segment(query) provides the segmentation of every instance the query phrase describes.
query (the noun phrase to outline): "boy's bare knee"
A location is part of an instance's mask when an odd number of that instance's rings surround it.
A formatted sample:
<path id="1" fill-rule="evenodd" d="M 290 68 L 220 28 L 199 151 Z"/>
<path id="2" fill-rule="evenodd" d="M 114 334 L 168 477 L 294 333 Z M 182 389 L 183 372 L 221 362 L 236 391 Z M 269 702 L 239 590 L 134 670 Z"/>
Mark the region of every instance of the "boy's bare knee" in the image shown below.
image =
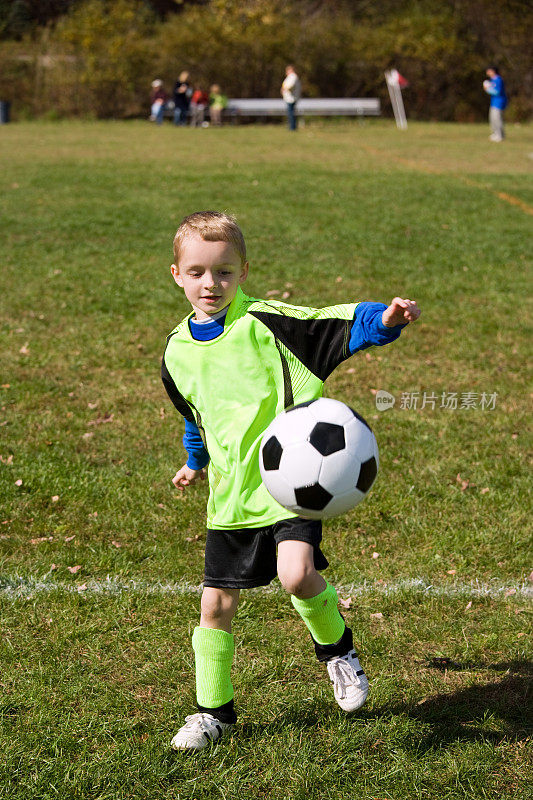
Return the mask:
<path id="1" fill-rule="evenodd" d="M 202 594 L 201 603 L 201 609 L 202 621 L 211 623 L 214 627 L 219 623 L 232 619 L 237 607 L 239 594 L 239 590 L 224 589 L 211 587 L 205 587 Z"/>
<path id="2" fill-rule="evenodd" d="M 315 583 L 317 574 L 314 566 L 305 563 L 295 564 L 282 566 L 278 564 L 278 576 L 282 585 L 287 592 L 296 596 L 305 596 L 309 590 Z"/>

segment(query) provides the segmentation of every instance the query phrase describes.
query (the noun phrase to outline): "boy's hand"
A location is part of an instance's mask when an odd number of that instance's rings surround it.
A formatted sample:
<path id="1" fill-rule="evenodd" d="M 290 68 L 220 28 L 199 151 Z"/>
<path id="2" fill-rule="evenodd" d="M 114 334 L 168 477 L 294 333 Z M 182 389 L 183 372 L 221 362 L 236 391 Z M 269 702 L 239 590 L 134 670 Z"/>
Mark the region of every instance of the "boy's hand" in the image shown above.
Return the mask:
<path id="1" fill-rule="evenodd" d="M 194 470 L 185 465 L 176 473 L 176 474 L 172 480 L 172 482 L 179 491 L 183 491 L 186 486 L 194 485 L 199 480 L 205 480 L 205 470 Z"/>
<path id="2" fill-rule="evenodd" d="M 383 312 L 382 319 L 383 326 L 392 327 L 414 321 L 420 316 L 421 312 L 415 301 L 408 299 L 403 299 L 399 297 L 395 297 L 387 309 Z"/>

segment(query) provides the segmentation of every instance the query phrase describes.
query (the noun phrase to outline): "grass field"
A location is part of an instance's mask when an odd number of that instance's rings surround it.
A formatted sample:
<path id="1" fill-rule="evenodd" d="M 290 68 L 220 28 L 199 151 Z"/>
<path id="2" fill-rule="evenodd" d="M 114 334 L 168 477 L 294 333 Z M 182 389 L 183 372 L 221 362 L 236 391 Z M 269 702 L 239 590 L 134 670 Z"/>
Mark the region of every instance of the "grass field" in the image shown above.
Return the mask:
<path id="1" fill-rule="evenodd" d="M 504 145 L 490 145 L 486 126 L 419 124 L 400 134 L 387 121 L 313 124 L 292 135 L 279 125 L 192 130 L 143 123 L 26 123 L 0 127 L 2 271 L 2 395 L 0 421 L 0 609 L 0 795 L 3 800 L 187 800 L 458 799 L 531 798 L 531 539 L 527 423 L 529 397 L 526 298 L 530 287 L 533 210 L 533 128 L 511 127 Z M 171 753 L 170 739 L 194 705 L 192 630 L 197 623 L 203 562 L 205 487 L 178 496 L 169 480 L 183 461 L 182 426 L 160 384 L 159 365 L 166 335 L 188 309 L 169 273 L 172 236 L 183 215 L 207 207 L 235 212 L 247 238 L 251 270 L 246 292 L 316 306 L 366 299 L 388 301 L 397 294 L 417 299 L 424 313 L 391 347 L 369 350 L 340 366 L 327 383 L 327 394 L 349 402 L 372 423 L 380 446 L 381 474 L 368 500 L 348 515 L 325 524 L 324 549 L 372 686 L 367 706 L 348 717 L 335 705 L 324 668 L 316 662 L 308 636 L 277 581 L 267 590 L 245 591 L 235 622 L 236 656 L 233 677 L 240 723 L 231 739 L 194 757 Z M 394 409 L 378 413 L 374 393 L 382 388 L 396 397 Z"/>

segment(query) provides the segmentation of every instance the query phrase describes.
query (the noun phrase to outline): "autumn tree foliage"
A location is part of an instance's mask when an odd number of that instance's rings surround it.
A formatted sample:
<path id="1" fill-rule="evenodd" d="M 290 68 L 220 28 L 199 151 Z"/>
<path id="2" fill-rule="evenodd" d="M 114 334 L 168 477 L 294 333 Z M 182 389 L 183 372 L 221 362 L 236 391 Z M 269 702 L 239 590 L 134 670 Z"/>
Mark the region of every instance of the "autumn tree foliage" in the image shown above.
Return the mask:
<path id="1" fill-rule="evenodd" d="M 151 79 L 160 77 L 170 91 L 180 71 L 187 68 L 196 84 L 220 83 L 228 96 L 277 97 L 286 62 L 296 63 L 306 96 L 379 96 L 387 110 L 388 99 L 383 77 L 384 70 L 395 65 L 410 81 L 405 100 L 410 117 L 449 120 L 472 120 L 486 115 L 486 98 L 480 90 L 486 64 L 496 62 L 505 76 L 511 100 L 508 118 L 527 119 L 533 110 L 533 68 L 529 47 L 533 36 L 533 10 L 526 0 L 383 0 L 379 4 L 370 0 L 113 0 L 13 0 L 0 0 L 0 98 L 13 100 L 15 113 L 122 117 L 146 114 Z"/>

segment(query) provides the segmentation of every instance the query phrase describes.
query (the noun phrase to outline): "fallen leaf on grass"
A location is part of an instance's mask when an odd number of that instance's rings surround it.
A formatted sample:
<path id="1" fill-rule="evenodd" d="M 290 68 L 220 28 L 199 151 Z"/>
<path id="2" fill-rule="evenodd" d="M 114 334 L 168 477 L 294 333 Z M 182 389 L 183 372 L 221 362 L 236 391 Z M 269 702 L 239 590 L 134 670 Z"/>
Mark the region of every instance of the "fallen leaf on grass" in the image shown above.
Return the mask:
<path id="1" fill-rule="evenodd" d="M 512 588 L 511 588 L 506 591 L 504 596 L 507 597 L 511 596 L 516 594 L 516 589 Z"/>
<path id="2" fill-rule="evenodd" d="M 465 609 L 465 610 L 469 610 L 472 606 L 472 601 L 469 601 Z"/>
<path id="3" fill-rule="evenodd" d="M 52 495 L 51 500 L 54 504 L 55 503 L 59 501 L 59 496 L 57 495 L 53 496 Z"/>
<path id="4" fill-rule="evenodd" d="M 95 403 L 88 402 L 88 408 L 92 410 L 96 409 L 98 405 L 98 402 L 93 402 Z"/>
<path id="5" fill-rule="evenodd" d="M 77 566 L 67 567 L 68 571 L 72 574 L 76 574 L 80 569 L 81 571 L 82 567 L 81 565 L 75 565 Z"/>
<path id="6" fill-rule="evenodd" d="M 74 540 L 75 538 L 74 534 L 73 536 L 65 537 L 64 541 L 67 543 Z"/>
<path id="7" fill-rule="evenodd" d="M 451 569 L 447 571 L 447 574 L 451 575 L 455 575 L 457 571 L 455 569 Z"/>
<path id="8" fill-rule="evenodd" d="M 29 343 L 27 342 L 20 348 L 19 353 L 26 356 L 30 354 L 30 352 L 28 346 Z"/>
<path id="9" fill-rule="evenodd" d="M 51 537 L 44 537 L 34 538 L 30 540 L 31 544 L 39 544 L 45 542 L 52 542 L 53 540 L 53 536 L 49 536 Z"/>
<path id="10" fill-rule="evenodd" d="M 339 600 L 340 604 L 345 608 L 350 608 L 352 604 L 352 597 L 345 598 L 347 599 L 339 598 Z"/>
<path id="11" fill-rule="evenodd" d="M 87 590 L 87 584 L 85 583 L 77 586 L 77 590 L 78 592 L 82 592 Z"/>
<path id="12" fill-rule="evenodd" d="M 23 484 L 23 482 L 20 478 L 19 480 L 15 481 L 15 485 L 19 487 Z"/>
<path id="13" fill-rule="evenodd" d="M 7 465 L 11 465 L 13 462 L 13 455 L 10 455 L 6 457 L 0 456 L 0 462 L 1 462 Z"/>
<path id="14" fill-rule="evenodd" d="M 110 543 L 113 543 L 111 544 L 117 548 L 121 548 L 123 546 L 117 541 L 114 540 Z"/>
<path id="15" fill-rule="evenodd" d="M 275 296 L 280 294 L 280 290 L 277 289 L 274 289 L 267 291 L 266 294 L 267 297 Z"/>
<path id="16" fill-rule="evenodd" d="M 372 555 L 372 559 L 378 559 L 380 556 L 381 555 L 377 552 L 373 552 Z"/>
<path id="17" fill-rule="evenodd" d="M 378 620 L 382 620 L 383 618 L 383 613 L 379 612 L 375 612 L 370 614 L 370 618 L 373 619 Z"/>
<path id="18" fill-rule="evenodd" d="M 489 487 L 484 487 L 486 488 L 482 488 L 480 491 L 481 494 L 485 494 L 489 492 L 490 491 Z"/>
<path id="19" fill-rule="evenodd" d="M 94 420 L 90 420 L 87 424 L 90 426 L 92 426 L 109 423 L 114 420 L 114 413 L 105 413 L 104 415 Z"/>
<path id="20" fill-rule="evenodd" d="M 94 435 L 94 433 L 90 432 L 86 432 L 88 433 L 83 434 L 82 438 L 85 439 L 89 439 L 93 437 Z"/>
<path id="21" fill-rule="evenodd" d="M 460 474 L 457 474 L 456 480 L 460 485 L 461 491 L 464 491 L 471 485 L 469 480 L 465 480 L 461 478 Z"/>

